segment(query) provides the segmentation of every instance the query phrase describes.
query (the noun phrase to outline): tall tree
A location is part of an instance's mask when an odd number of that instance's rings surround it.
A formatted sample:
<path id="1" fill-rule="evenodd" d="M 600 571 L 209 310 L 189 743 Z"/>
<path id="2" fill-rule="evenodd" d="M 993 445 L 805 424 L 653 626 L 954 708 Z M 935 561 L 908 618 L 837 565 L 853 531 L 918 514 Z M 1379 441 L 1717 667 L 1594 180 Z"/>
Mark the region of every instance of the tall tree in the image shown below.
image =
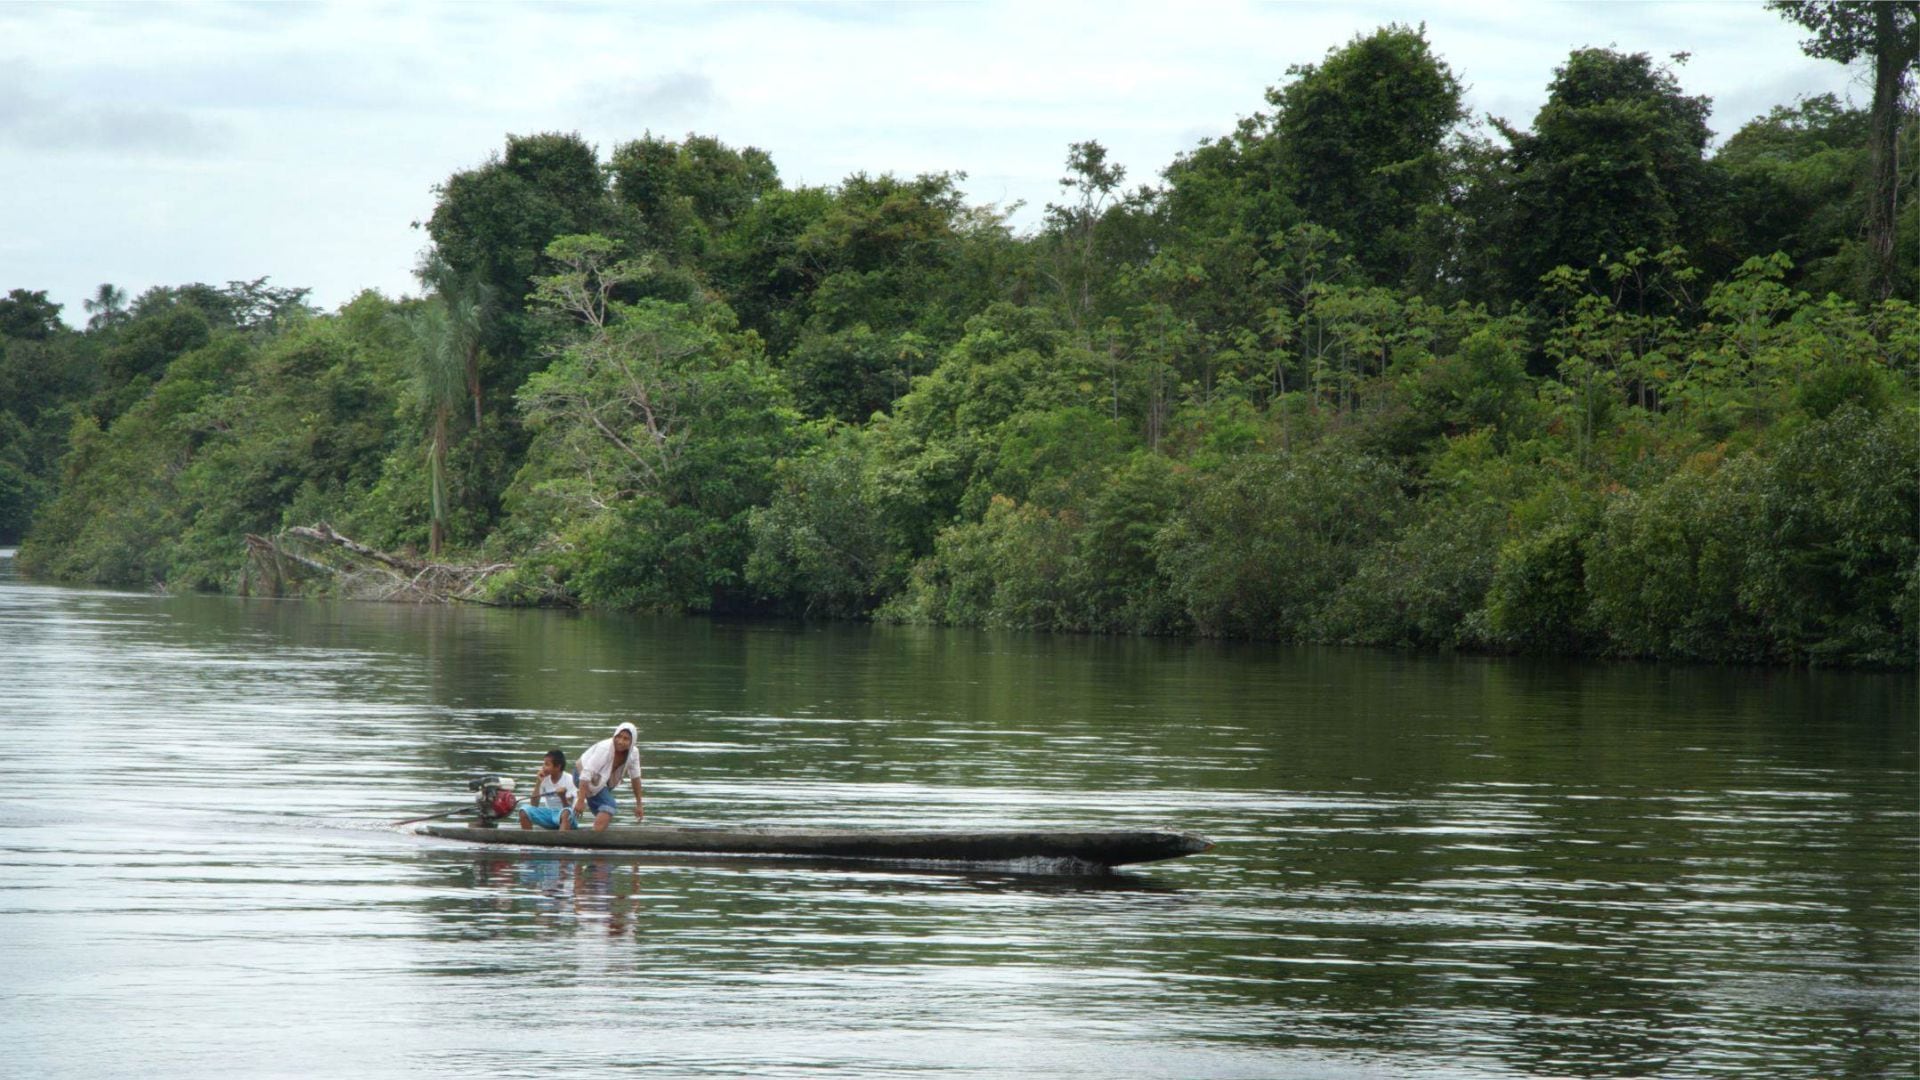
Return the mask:
<path id="1" fill-rule="evenodd" d="M 1703 153 L 1711 134 L 1707 126 L 1710 99 L 1683 94 L 1675 75 L 1646 56 L 1592 48 L 1576 50 L 1557 71 L 1530 131 L 1522 132 L 1498 121 L 1496 126 L 1509 142 L 1510 196 L 1503 247 L 1507 256 L 1509 298 L 1523 302 L 1533 298 L 1542 276 L 1561 264 L 1582 272 L 1596 270 L 1607 256 L 1618 259 L 1637 248 L 1656 253 L 1678 244 L 1689 246 L 1708 220 L 1703 211 L 1711 189 Z"/>
<path id="2" fill-rule="evenodd" d="M 1046 275 L 1061 297 L 1070 328 L 1085 344 L 1089 324 L 1092 320 L 1099 272 L 1096 260 L 1098 226 L 1126 175 L 1124 166 L 1108 163 L 1106 147 L 1092 140 L 1070 144 L 1066 175 L 1058 182 L 1063 191 L 1074 196 L 1074 202 L 1046 206 L 1047 241 L 1052 257 Z"/>
<path id="3" fill-rule="evenodd" d="M 788 318 L 798 325 L 791 350 L 781 360 L 798 398 L 807 411 L 863 423 L 874 411 L 886 408 L 907 382 L 901 375 L 915 353 L 930 344 L 937 349 L 957 338 L 966 319 L 986 303 L 1000 283 L 990 274 L 983 279 L 968 272 L 967 253 L 991 247 L 1006 232 L 1003 218 L 970 216 L 956 174 L 924 174 L 913 179 L 857 174 L 846 179 L 817 217 L 794 238 L 786 260 L 796 267 L 806 295 L 791 306 Z"/>
<path id="4" fill-rule="evenodd" d="M 535 357 L 532 329 L 523 317 L 535 277 L 551 268 L 542 255 L 547 245 L 558 236 L 582 233 L 598 228 L 608 211 L 604 179 L 593 147 L 576 134 L 509 135 L 505 151 L 477 169 L 456 173 L 437 189 L 439 199 L 426 228 L 435 246 L 423 273 L 436 288 L 445 285 L 447 268 L 461 282 L 486 286 L 496 299 L 498 317 L 489 322 L 482 342 L 505 369 L 496 376 L 500 391 L 510 393 L 523 382 Z"/>
<path id="5" fill-rule="evenodd" d="M 429 552 L 438 556 L 445 543 L 449 513 L 447 462 L 453 417 L 466 395 L 466 344 L 473 336 L 455 302 L 443 297 L 422 307 L 410 320 L 415 337 L 413 364 L 417 390 L 425 408 L 429 430 L 427 449 L 430 517 Z"/>
<path id="6" fill-rule="evenodd" d="M 1809 55 L 1846 64 L 1870 55 L 1874 66 L 1874 96 L 1869 121 L 1870 177 L 1866 227 L 1870 261 L 1869 297 L 1878 301 L 1892 296 L 1897 268 L 1895 241 L 1898 191 L 1897 144 L 1904 98 L 1920 55 L 1920 0 L 1850 0 L 1769 0 L 1768 6 L 1806 27 L 1813 35 L 1801 44 Z"/>
<path id="7" fill-rule="evenodd" d="M 1378 283 L 1399 284 L 1411 270 L 1412 233 L 1422 209 L 1438 205 L 1446 184 L 1445 138 L 1464 117 L 1461 84 L 1446 63 L 1433 54 L 1422 29 L 1390 24 L 1329 53 L 1320 64 L 1291 67 L 1292 82 L 1267 93 L 1276 110 L 1272 132 L 1278 140 L 1281 169 L 1291 198 L 1311 222 L 1336 231 L 1351 245 L 1356 261 Z"/>
<path id="8" fill-rule="evenodd" d="M 11 290 L 5 298 L 0 298 L 0 335 L 25 340 L 44 340 L 56 335 L 62 326 L 59 316 L 62 305 L 49 300 L 45 290 L 30 291 L 16 288 Z"/>
<path id="9" fill-rule="evenodd" d="M 649 135 L 617 146 L 607 166 L 614 199 L 638 216 L 640 244 L 675 257 L 698 257 L 764 195 L 779 188 L 778 172 L 769 155 L 753 146 L 736 150 L 713 137 L 689 134 L 680 144 Z"/>
<path id="10" fill-rule="evenodd" d="M 485 337 L 498 304 L 497 290 L 474 273 L 461 274 L 442 259 L 430 258 L 419 271 L 420 278 L 432 288 L 444 310 L 462 367 L 475 429 L 482 424 L 484 393 L 482 367 Z"/>
<path id="11" fill-rule="evenodd" d="M 1831 292 L 1861 296 L 1860 231 L 1865 215 L 1868 110 L 1845 105 L 1834 95 L 1825 93 L 1780 106 L 1748 122 L 1721 146 L 1712 161 L 1723 177 L 1726 202 L 1707 255 L 1712 264 L 1735 266 L 1752 256 L 1784 251 L 1793 261 L 1787 280 L 1819 296 Z"/>
<path id="12" fill-rule="evenodd" d="M 101 283 L 93 297 L 83 302 L 84 309 L 92 315 L 88 322 L 88 330 L 108 329 L 128 318 L 127 307 L 128 298 L 125 291 L 110 283 Z"/>
<path id="13" fill-rule="evenodd" d="M 552 316 L 567 342 L 555 348 L 550 365 L 529 379 L 517 399 L 536 436 L 510 498 L 521 526 L 557 541 L 556 559 L 574 596 L 596 605 L 706 610 L 739 602 L 743 570 L 751 545 L 747 515 L 771 496 L 776 463 L 794 451 L 796 415 L 756 336 L 733 329 L 731 313 L 719 304 L 684 305 L 647 297 L 629 305 L 615 294 L 658 273 L 656 256 L 621 260 L 616 242 L 588 234 L 558 238 L 545 253 L 562 272 L 539 279 L 533 302 Z"/>

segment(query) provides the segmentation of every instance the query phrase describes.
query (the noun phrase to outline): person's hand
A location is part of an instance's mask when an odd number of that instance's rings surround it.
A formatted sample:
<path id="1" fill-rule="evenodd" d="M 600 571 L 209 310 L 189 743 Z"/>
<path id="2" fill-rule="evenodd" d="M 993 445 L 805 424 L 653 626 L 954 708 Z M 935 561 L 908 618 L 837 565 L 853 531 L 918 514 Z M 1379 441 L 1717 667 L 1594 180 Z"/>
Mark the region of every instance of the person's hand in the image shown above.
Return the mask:
<path id="1" fill-rule="evenodd" d="M 637 804 L 634 808 L 634 815 L 637 822 L 644 820 L 644 816 L 643 808 Z"/>

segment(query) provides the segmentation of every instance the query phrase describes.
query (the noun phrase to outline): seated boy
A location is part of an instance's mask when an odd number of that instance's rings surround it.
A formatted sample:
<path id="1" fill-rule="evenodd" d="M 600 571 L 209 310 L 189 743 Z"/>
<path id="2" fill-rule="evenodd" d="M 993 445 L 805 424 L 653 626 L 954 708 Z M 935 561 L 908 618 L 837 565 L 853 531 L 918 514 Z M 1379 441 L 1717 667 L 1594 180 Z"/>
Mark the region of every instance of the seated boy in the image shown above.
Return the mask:
<path id="1" fill-rule="evenodd" d="M 547 752 L 537 774 L 534 793 L 518 814 L 521 828 L 528 829 L 537 826 L 548 829 L 571 830 L 574 826 L 572 805 L 577 793 L 575 779 L 566 770 L 566 758 L 560 750 L 552 749 Z"/>

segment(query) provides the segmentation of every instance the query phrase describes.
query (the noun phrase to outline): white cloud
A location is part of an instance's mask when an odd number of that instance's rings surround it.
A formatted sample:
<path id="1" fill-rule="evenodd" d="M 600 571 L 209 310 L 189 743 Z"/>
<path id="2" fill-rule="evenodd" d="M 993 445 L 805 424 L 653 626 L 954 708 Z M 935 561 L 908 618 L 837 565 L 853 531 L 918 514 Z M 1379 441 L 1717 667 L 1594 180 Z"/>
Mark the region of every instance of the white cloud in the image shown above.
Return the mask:
<path id="1" fill-rule="evenodd" d="M 197 117 L 187 111 L 128 102 L 112 97 L 87 100 L 56 95 L 34 87 L 33 66 L 17 58 L 10 63 L 0 60 L 0 143 L 20 153 L 80 151 L 113 154 L 195 157 L 214 151 L 231 142 L 231 132 L 224 123 Z"/>
<path id="2" fill-rule="evenodd" d="M 713 80 L 703 73 L 692 71 L 677 71 L 656 77 L 627 77 L 593 81 L 583 86 L 576 96 L 579 113 L 593 117 L 597 122 L 638 133 L 648 129 L 658 134 L 677 132 L 677 125 L 696 123 L 713 111 L 721 99 Z"/>

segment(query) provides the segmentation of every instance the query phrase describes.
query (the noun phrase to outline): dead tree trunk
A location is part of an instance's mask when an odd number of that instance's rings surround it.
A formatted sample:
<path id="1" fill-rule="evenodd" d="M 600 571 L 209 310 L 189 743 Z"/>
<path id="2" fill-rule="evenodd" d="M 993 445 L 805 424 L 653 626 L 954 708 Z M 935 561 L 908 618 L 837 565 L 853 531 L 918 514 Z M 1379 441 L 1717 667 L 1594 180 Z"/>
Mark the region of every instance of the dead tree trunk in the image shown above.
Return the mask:
<path id="1" fill-rule="evenodd" d="M 513 563 L 459 564 L 415 560 L 380 550 L 337 533 L 326 522 L 311 526 L 295 526 L 272 538 L 250 535 L 246 537 L 250 567 L 258 567 L 262 579 L 271 582 L 273 595 L 280 595 L 292 575 L 287 572 L 289 563 L 326 582 L 326 591 L 356 599 L 426 603 L 464 602 L 487 603 L 478 595 L 489 578 L 513 567 Z"/>

